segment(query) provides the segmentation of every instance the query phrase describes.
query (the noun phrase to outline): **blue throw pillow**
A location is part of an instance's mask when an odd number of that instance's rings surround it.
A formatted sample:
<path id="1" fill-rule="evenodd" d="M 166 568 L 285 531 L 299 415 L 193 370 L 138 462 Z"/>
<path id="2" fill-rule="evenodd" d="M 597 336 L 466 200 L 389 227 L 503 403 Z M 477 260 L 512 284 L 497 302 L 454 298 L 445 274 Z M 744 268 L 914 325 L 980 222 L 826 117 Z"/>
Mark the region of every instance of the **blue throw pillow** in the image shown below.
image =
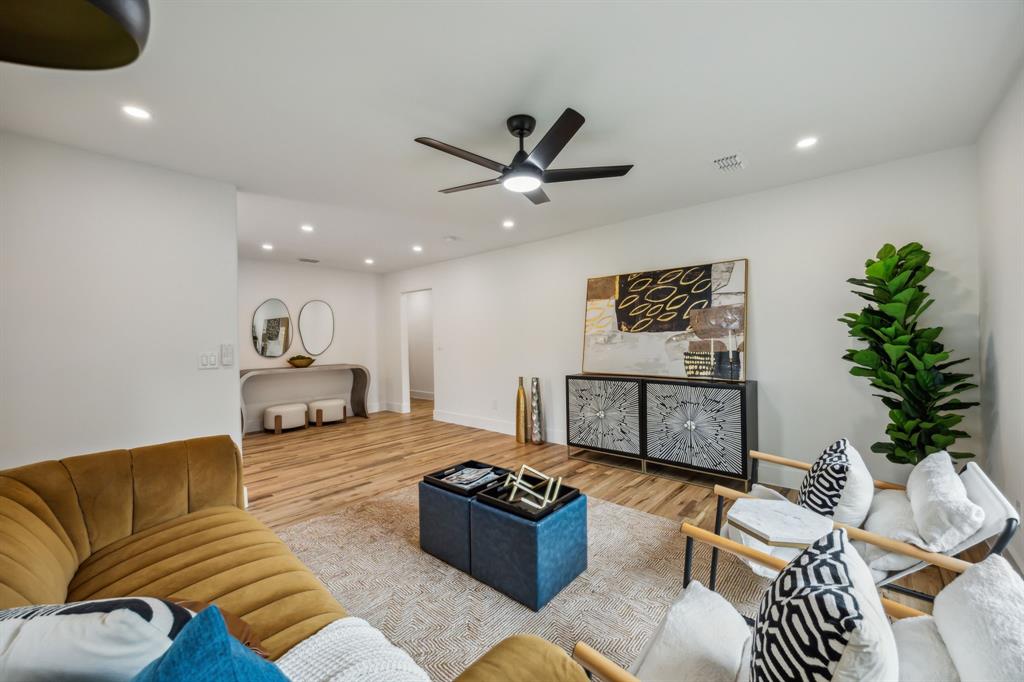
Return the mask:
<path id="1" fill-rule="evenodd" d="M 154 660 L 133 678 L 133 682 L 179 682 L 197 680 L 215 680 L 227 682 L 289 682 L 276 665 L 261 658 L 229 634 L 222 616 L 216 606 L 209 606 L 192 619 L 179 633 L 171 646 L 161 657 Z"/>

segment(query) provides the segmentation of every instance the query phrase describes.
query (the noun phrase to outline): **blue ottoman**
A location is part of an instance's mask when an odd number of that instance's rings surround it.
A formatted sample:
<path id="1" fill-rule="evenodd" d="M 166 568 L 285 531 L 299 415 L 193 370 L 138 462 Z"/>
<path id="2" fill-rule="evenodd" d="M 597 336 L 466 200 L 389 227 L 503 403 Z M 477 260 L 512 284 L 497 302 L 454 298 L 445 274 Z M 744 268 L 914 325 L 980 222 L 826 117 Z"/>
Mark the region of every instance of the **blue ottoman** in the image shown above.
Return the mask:
<path id="1" fill-rule="evenodd" d="M 580 495 L 564 506 L 535 522 L 510 513 L 474 499 L 470 506 L 472 567 L 471 576 L 538 612 L 560 591 L 587 568 L 587 496 Z"/>
<path id="2" fill-rule="evenodd" d="M 470 504 L 473 498 L 456 494 L 430 484 L 419 482 L 419 517 L 420 547 L 426 552 L 468 574 L 471 566 L 470 555 Z"/>

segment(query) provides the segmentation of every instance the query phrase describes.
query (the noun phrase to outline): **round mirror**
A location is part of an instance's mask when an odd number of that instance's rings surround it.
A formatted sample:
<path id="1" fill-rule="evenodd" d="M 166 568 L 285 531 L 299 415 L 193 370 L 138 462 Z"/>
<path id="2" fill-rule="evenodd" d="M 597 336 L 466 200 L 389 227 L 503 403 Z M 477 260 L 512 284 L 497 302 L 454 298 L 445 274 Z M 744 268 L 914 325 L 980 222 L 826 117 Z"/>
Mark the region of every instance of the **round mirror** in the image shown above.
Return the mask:
<path id="1" fill-rule="evenodd" d="M 307 353 L 316 357 L 326 351 L 333 341 L 334 329 L 334 319 L 333 312 L 329 304 L 321 300 L 312 300 L 303 305 L 300 311 L 299 328 L 303 345 Z"/>
<path id="2" fill-rule="evenodd" d="M 288 309 L 284 302 L 275 298 L 264 301 L 254 312 L 252 323 L 252 340 L 256 352 L 263 357 L 280 357 L 288 351 L 291 341 L 291 321 Z"/>

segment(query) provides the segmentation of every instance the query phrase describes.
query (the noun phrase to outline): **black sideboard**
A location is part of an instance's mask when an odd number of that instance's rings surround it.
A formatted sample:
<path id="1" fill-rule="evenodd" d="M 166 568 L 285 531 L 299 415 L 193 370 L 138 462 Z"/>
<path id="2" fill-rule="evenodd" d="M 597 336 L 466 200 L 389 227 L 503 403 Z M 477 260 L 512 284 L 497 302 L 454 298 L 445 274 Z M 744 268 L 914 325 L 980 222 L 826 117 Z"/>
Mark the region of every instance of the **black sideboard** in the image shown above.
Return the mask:
<path id="1" fill-rule="evenodd" d="M 729 382 L 662 379 L 642 377 L 578 374 L 566 376 L 567 445 L 570 457 L 596 461 L 590 453 L 612 456 L 618 465 L 648 473 L 666 475 L 674 470 L 699 473 L 743 482 L 746 489 L 754 478 L 749 451 L 757 448 L 757 393 L 755 381 Z"/>

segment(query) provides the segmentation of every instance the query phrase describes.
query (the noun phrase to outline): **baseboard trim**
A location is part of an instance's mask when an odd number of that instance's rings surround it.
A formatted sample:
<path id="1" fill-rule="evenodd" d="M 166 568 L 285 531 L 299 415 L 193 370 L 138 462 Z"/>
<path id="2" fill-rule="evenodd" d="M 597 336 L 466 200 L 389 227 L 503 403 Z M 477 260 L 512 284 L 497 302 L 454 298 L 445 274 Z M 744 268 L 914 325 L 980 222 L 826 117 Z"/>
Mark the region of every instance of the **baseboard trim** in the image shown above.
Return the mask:
<path id="1" fill-rule="evenodd" d="M 410 397 L 414 399 L 429 400 L 434 400 L 434 395 L 433 391 L 428 391 L 410 390 Z"/>
<path id="2" fill-rule="evenodd" d="M 442 410 L 434 410 L 433 415 L 434 420 L 449 423 L 515 436 L 515 425 L 514 421 L 446 411 Z M 561 429 L 545 429 L 545 436 L 546 442 L 565 445 L 565 432 Z"/>

